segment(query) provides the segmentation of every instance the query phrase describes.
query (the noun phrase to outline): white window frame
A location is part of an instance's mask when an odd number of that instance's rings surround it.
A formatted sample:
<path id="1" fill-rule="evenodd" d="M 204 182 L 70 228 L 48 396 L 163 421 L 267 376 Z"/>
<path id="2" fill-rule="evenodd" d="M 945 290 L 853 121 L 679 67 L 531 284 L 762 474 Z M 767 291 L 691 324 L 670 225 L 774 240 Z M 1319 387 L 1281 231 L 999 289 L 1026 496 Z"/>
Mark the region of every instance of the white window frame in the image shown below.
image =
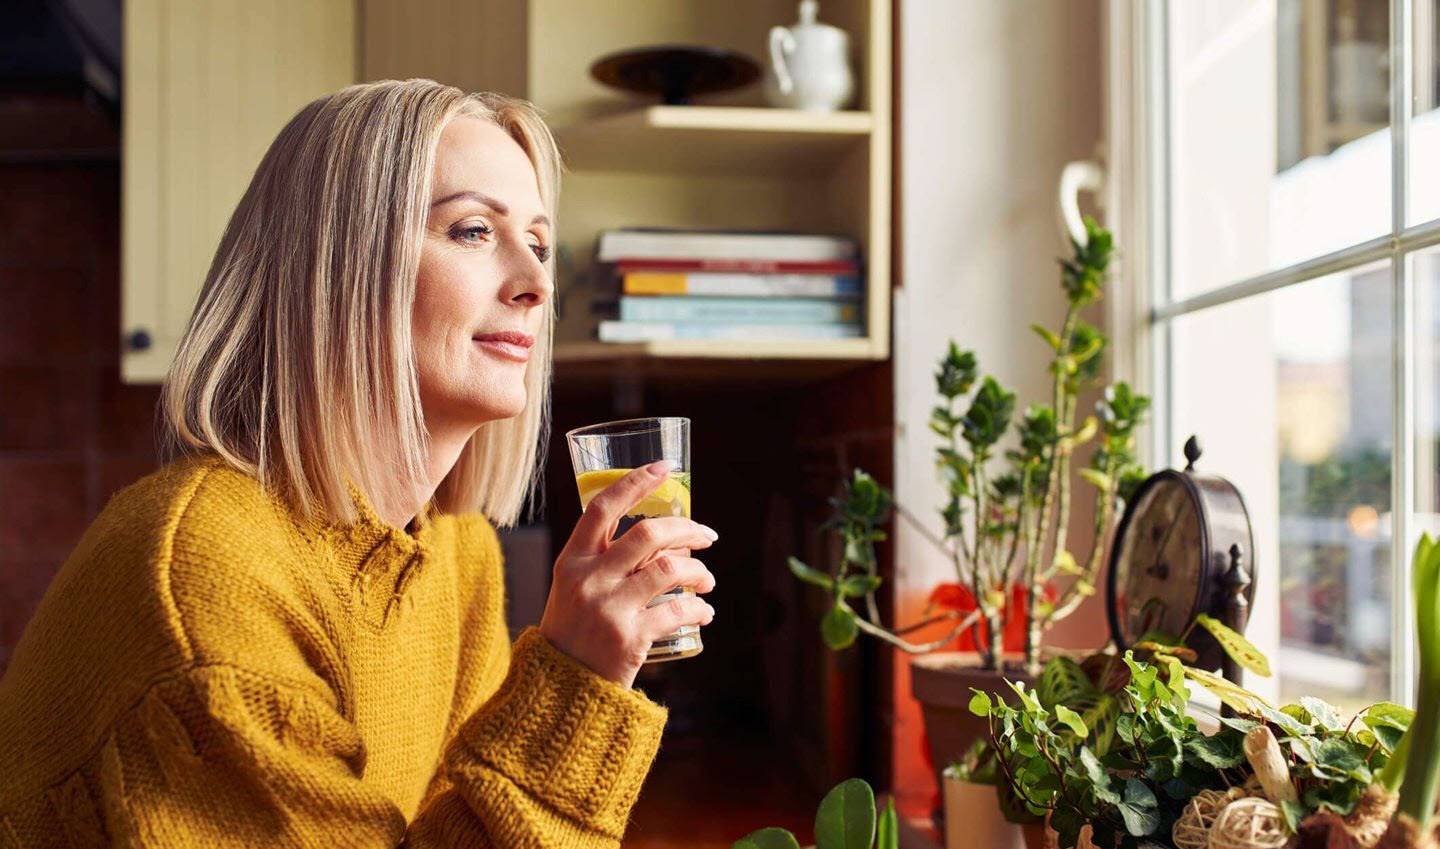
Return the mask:
<path id="1" fill-rule="evenodd" d="M 1203 293 L 1175 299 L 1170 296 L 1169 215 L 1171 207 L 1167 86 L 1167 0 L 1106 0 L 1104 36 L 1108 181 L 1104 201 L 1107 222 L 1127 251 L 1105 315 L 1115 343 L 1113 362 L 1117 376 L 1145 389 L 1154 399 L 1152 426 L 1142 451 L 1154 468 L 1170 464 L 1178 436 L 1170 415 L 1173 406 L 1171 325 L 1176 318 L 1384 260 L 1390 262 L 1392 294 L 1392 379 L 1394 384 L 1391 537 L 1393 592 L 1390 698 L 1405 705 L 1413 703 L 1416 671 L 1415 624 L 1410 599 L 1410 558 L 1416 539 L 1415 419 L 1416 339 L 1413 331 L 1416 299 L 1409 260 L 1418 252 L 1440 244 L 1440 219 L 1408 227 L 1409 131 L 1415 57 L 1412 50 L 1416 3 L 1411 0 L 1391 1 L 1391 208 L 1390 233 L 1307 261 L 1227 284 Z"/>

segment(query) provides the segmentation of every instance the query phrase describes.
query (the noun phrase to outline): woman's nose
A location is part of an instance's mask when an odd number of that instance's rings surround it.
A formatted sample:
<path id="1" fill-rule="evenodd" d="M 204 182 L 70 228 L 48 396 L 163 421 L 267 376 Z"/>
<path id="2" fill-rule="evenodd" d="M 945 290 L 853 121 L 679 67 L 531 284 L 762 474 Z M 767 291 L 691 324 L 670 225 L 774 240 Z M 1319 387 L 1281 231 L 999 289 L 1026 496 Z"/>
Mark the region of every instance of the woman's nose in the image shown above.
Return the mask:
<path id="1" fill-rule="evenodd" d="M 511 251 L 513 258 L 509 264 L 504 296 L 505 300 L 528 306 L 539 306 L 549 300 L 553 291 L 553 285 L 548 268 L 538 258 L 529 244 L 522 244 Z"/>

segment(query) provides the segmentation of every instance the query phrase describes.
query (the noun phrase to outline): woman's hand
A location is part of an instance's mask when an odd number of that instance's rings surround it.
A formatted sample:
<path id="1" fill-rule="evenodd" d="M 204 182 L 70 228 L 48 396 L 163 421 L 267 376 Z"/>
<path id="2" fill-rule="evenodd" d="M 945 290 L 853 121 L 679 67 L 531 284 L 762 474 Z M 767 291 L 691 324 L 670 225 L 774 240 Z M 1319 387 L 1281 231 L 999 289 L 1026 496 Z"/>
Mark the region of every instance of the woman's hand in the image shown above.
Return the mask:
<path id="1" fill-rule="evenodd" d="M 689 556 L 690 550 L 708 548 L 717 537 L 714 531 L 685 517 L 651 517 L 634 525 L 618 539 L 612 540 L 620 520 L 665 481 L 674 464 L 664 460 L 632 471 L 592 499 L 554 565 L 552 585 L 539 629 L 553 645 L 605 678 L 630 688 L 653 642 L 687 625 L 709 625 L 715 610 L 694 594 L 679 595 L 654 607 L 645 607 L 651 599 L 677 587 L 689 587 L 702 594 L 712 591 L 716 580 L 701 562 Z"/>

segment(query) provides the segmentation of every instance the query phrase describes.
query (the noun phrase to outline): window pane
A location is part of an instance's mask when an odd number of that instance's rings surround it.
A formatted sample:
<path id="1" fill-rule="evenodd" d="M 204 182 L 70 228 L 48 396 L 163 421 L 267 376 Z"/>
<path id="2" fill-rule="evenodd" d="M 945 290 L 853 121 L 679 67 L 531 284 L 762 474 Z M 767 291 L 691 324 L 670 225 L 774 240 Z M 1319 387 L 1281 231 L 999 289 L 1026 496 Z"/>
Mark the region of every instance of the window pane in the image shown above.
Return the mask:
<path id="1" fill-rule="evenodd" d="M 1390 188 L 1388 0 L 1173 0 L 1167 5 L 1170 102 L 1172 299 L 1179 299 L 1360 243 L 1391 231 Z"/>
<path id="2" fill-rule="evenodd" d="M 1410 156 L 1410 169 L 1408 177 L 1409 207 L 1409 223 L 1416 224 L 1440 218 L 1440 0 L 1414 0 L 1414 78 L 1412 120 L 1408 145 Z"/>
<path id="3" fill-rule="evenodd" d="M 1205 450 L 1198 469 L 1230 478 L 1246 499 L 1255 536 L 1258 583 L 1250 635 L 1274 660 L 1280 699 L 1312 694 L 1353 709 L 1389 696 L 1390 595 L 1389 522 L 1392 443 L 1391 292 L 1388 264 L 1329 277 L 1175 319 L 1172 330 L 1174 422 L 1177 441 L 1194 432 Z M 1246 682 L 1264 690 L 1268 683 L 1252 679 Z"/>
<path id="4" fill-rule="evenodd" d="M 1415 455 L 1416 534 L 1426 530 L 1433 536 L 1440 536 L 1440 249 L 1413 254 L 1410 258 L 1410 272 L 1414 281 L 1415 307 L 1413 320 L 1415 353 L 1414 365 Z"/>

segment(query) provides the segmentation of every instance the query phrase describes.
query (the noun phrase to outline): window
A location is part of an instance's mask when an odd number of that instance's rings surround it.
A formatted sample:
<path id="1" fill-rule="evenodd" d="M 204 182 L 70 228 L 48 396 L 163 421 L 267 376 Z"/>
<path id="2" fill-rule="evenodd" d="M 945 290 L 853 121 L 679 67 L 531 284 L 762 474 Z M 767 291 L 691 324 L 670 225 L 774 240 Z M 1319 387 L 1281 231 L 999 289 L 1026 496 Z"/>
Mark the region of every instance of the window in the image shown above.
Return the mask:
<path id="1" fill-rule="evenodd" d="M 1149 290 L 1138 298 L 1143 340 L 1137 360 L 1157 399 L 1153 464 L 1183 465 L 1178 448 L 1192 432 L 1206 449 L 1199 468 L 1231 479 L 1246 497 L 1255 531 L 1260 582 L 1249 635 L 1273 658 L 1276 680 L 1248 683 L 1283 700 L 1310 693 L 1352 709 L 1380 699 L 1413 700 L 1414 645 L 1409 605 L 1409 555 L 1421 530 L 1440 531 L 1440 215 L 1440 0 L 1202 0 L 1111 4 L 1111 35 L 1134 52 L 1135 79 L 1127 83 L 1112 70 L 1112 94 L 1122 85 L 1134 152 L 1116 163 L 1145 214 L 1144 227 L 1120 234 L 1139 245 Z"/>

